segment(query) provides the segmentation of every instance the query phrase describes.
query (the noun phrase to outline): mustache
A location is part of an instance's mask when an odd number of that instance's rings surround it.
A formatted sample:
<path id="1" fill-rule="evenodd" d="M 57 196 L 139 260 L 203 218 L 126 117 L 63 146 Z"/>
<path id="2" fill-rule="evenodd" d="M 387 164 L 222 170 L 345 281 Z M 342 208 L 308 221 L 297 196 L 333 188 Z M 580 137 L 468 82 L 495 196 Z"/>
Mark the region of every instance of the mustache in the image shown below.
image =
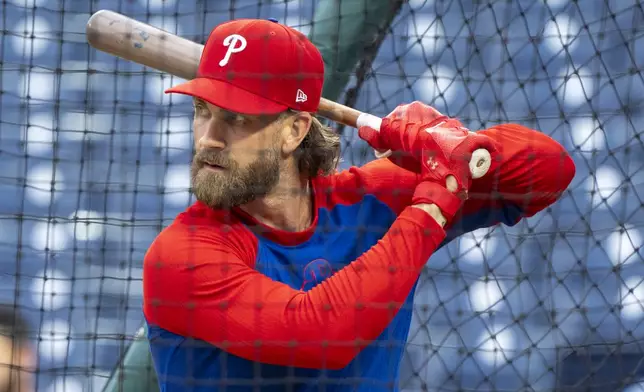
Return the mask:
<path id="1" fill-rule="evenodd" d="M 226 168 L 231 167 L 231 160 L 222 154 L 221 152 L 209 150 L 201 150 L 195 154 L 193 158 L 193 162 L 199 165 L 200 167 L 206 164 L 214 165 L 219 166 Z"/>

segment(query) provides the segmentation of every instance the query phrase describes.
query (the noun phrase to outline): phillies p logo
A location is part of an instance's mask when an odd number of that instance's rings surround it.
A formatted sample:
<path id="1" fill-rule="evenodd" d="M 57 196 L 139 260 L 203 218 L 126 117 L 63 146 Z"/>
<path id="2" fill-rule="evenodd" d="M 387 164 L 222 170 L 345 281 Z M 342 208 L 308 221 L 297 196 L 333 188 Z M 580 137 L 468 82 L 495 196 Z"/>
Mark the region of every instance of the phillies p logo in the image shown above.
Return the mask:
<path id="1" fill-rule="evenodd" d="M 247 43 L 246 39 L 242 36 L 237 34 L 233 34 L 226 37 L 223 41 L 223 45 L 228 48 L 223 59 L 219 63 L 220 66 L 225 66 L 229 61 L 232 54 L 242 52 L 246 47 Z"/>
<path id="2" fill-rule="evenodd" d="M 315 259 L 307 264 L 304 268 L 302 274 L 303 281 L 300 290 L 307 291 L 311 289 L 333 274 L 333 270 L 331 265 L 328 260 L 322 259 Z"/>

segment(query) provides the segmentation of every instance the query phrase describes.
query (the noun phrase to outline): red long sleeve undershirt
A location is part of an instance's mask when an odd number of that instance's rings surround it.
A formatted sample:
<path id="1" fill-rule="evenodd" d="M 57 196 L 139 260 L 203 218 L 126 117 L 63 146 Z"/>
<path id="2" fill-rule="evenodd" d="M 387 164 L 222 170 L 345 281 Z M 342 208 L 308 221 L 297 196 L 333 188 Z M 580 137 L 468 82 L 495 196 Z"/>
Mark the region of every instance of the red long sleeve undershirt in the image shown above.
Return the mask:
<path id="1" fill-rule="evenodd" d="M 191 227 L 191 222 L 176 223 L 162 233 L 146 255 L 144 274 L 144 312 L 148 321 L 176 334 L 204 340 L 236 356 L 265 363 L 289 366 L 336 369 L 346 366 L 356 356 L 361 341 L 370 342 L 384 330 L 409 294 L 419 275 L 420 270 L 445 237 L 445 232 L 426 212 L 409 206 L 401 213 L 385 236 L 367 252 L 308 292 L 303 292 L 271 279 L 251 268 L 246 260 L 249 255 L 241 240 L 237 243 L 235 238 L 243 236 L 243 232 L 221 230 L 203 225 Z"/>
<path id="2" fill-rule="evenodd" d="M 339 199 L 355 197 L 355 189 L 363 189 L 387 203 L 399 216 L 382 240 L 359 258 L 308 292 L 297 291 L 254 270 L 257 254 L 249 233 L 242 225 L 215 225 L 212 218 L 191 219 L 186 213 L 157 238 L 146 256 L 144 272 L 144 312 L 148 322 L 180 335 L 204 340 L 236 356 L 265 363 L 289 366 L 335 369 L 343 367 L 356 356 L 360 339 L 367 344 L 384 330 L 412 288 L 422 267 L 447 235 L 424 211 L 408 207 L 419 176 L 401 169 L 385 159 L 333 176 L 332 196 Z M 505 202 L 520 207 L 523 217 L 532 216 L 554 202 L 566 188 L 574 175 L 574 164 L 561 145 L 542 133 L 514 124 L 504 124 L 482 131 L 502 145 L 502 161 L 497 171 L 473 182 L 469 199 L 463 207 L 463 217 L 483 209 L 502 208 Z"/>

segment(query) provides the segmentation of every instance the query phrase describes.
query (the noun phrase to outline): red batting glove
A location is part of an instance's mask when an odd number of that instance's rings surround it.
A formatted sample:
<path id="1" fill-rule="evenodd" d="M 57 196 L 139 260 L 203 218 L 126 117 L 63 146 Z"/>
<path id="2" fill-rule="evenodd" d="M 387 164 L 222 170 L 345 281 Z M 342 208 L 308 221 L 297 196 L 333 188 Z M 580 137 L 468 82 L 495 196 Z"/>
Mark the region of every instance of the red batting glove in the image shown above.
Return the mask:
<path id="1" fill-rule="evenodd" d="M 416 101 L 409 104 L 399 106 L 381 122 L 380 132 L 366 126 L 359 129 L 359 136 L 377 150 L 391 150 L 393 154 L 389 159 L 406 169 L 420 173 L 423 181 L 417 186 L 413 199 L 414 204 L 423 203 L 436 204 L 449 221 L 457 213 L 467 195 L 471 182 L 469 163 L 473 151 L 480 148 L 487 149 L 494 158 L 494 152 L 498 150 L 493 140 L 483 135 L 471 132 L 458 121 L 443 115 L 435 109 L 420 102 Z M 457 190 L 453 194 L 445 188 L 447 178 L 450 174 L 456 178 Z"/>
<path id="2" fill-rule="evenodd" d="M 420 158 L 423 150 L 424 142 L 418 135 L 419 130 L 441 123 L 448 126 L 459 127 L 463 125 L 457 120 L 451 119 L 433 108 L 418 101 L 415 101 L 409 104 L 399 105 L 388 115 L 382 120 L 380 132 L 372 128 L 365 126 L 359 128 L 359 136 L 375 149 L 381 151 L 391 150 L 392 154 L 388 158 L 405 169 L 418 173 L 421 172 Z"/>

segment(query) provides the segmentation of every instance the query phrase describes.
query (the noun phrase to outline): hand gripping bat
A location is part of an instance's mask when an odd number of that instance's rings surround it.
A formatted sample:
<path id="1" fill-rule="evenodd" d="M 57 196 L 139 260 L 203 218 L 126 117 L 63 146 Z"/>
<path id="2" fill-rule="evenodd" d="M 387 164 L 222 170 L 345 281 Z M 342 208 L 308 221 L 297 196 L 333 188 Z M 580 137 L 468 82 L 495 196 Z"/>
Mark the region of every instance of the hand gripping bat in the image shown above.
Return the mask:
<path id="1" fill-rule="evenodd" d="M 94 48 L 113 55 L 187 80 L 193 79 L 196 75 L 200 59 L 203 49 L 202 45 L 115 12 L 107 10 L 100 10 L 93 14 L 88 21 L 86 27 L 86 34 L 88 42 Z M 318 106 L 317 114 L 335 122 L 356 128 L 368 126 L 379 131 L 382 119 L 369 113 L 365 113 L 327 99 L 322 98 Z M 491 155 L 486 149 L 478 149 L 473 152 L 469 166 L 473 178 L 479 178 L 485 175 L 491 166 Z M 377 153 L 377 156 L 386 156 L 388 153 Z"/>

